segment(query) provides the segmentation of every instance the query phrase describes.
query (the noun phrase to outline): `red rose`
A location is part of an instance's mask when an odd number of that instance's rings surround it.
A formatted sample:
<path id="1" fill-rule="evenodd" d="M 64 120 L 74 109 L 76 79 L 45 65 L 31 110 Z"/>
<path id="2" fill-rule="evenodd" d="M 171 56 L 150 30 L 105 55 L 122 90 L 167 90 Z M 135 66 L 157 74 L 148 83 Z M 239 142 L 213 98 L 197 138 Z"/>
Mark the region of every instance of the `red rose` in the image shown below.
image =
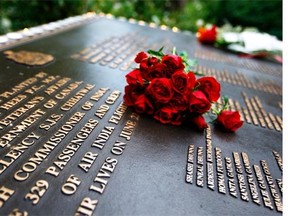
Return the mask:
<path id="1" fill-rule="evenodd" d="M 136 85 L 140 85 L 138 84 L 142 85 L 144 84 L 144 80 L 140 71 L 141 70 L 135 69 L 133 70 L 126 75 L 126 80 L 128 84 Z"/>
<path id="2" fill-rule="evenodd" d="M 194 116 L 188 120 L 191 124 L 192 123 L 193 126 L 199 130 L 201 130 L 201 131 L 208 127 L 207 122 L 206 124 L 205 118 L 201 115 L 198 115 Z"/>
<path id="3" fill-rule="evenodd" d="M 202 27 L 198 29 L 198 31 L 196 35 L 199 41 L 199 42 L 209 44 L 213 44 L 216 40 L 217 34 L 216 30 L 216 26 L 214 25 L 213 24 L 212 28 L 208 29 Z"/>
<path id="4" fill-rule="evenodd" d="M 185 67 L 180 56 L 169 54 L 171 55 L 164 55 L 162 58 L 162 63 L 166 65 L 165 77 L 170 78 L 173 73 L 177 70 L 184 70 Z"/>
<path id="5" fill-rule="evenodd" d="M 142 72 L 147 72 L 148 69 L 155 64 L 159 63 L 159 59 L 155 57 L 150 57 L 146 59 L 141 61 L 140 66 L 141 73 Z"/>
<path id="6" fill-rule="evenodd" d="M 233 111 L 223 110 L 218 116 L 216 120 L 218 124 L 220 124 L 225 130 L 230 132 L 234 132 L 238 129 L 243 125 L 243 121 L 240 120 L 240 115 L 238 111 Z"/>
<path id="7" fill-rule="evenodd" d="M 156 102 L 162 103 L 166 103 L 170 101 L 173 96 L 172 86 L 170 80 L 166 78 L 156 78 L 152 80 L 149 86 L 148 86 L 146 90 L 148 94 L 150 94 Z"/>
<path id="8" fill-rule="evenodd" d="M 148 58 L 148 55 L 144 52 L 139 52 L 136 56 L 134 60 L 136 63 L 140 63 L 144 60 Z"/>
<path id="9" fill-rule="evenodd" d="M 187 109 L 188 105 L 188 100 L 186 95 L 183 95 L 178 93 L 174 93 L 174 95 L 170 101 L 169 100 L 169 104 L 172 108 L 173 107 L 179 111 L 185 111 Z"/>
<path id="10" fill-rule="evenodd" d="M 202 114 L 206 112 L 210 109 L 211 105 L 211 104 L 205 95 L 202 91 L 197 90 L 197 91 L 192 92 L 191 96 L 190 94 L 189 105 L 189 109 L 191 113 L 193 113 Z"/>
<path id="11" fill-rule="evenodd" d="M 136 98 L 134 103 L 134 107 L 137 113 L 147 113 L 148 115 L 152 115 L 154 111 L 154 109 L 151 103 L 144 94 L 139 95 L 137 98 Z"/>
<path id="12" fill-rule="evenodd" d="M 180 125 L 182 122 L 182 117 L 179 112 L 175 109 L 171 107 L 163 107 L 154 113 L 154 118 L 164 124 Z"/>
<path id="13" fill-rule="evenodd" d="M 196 85 L 198 89 L 199 90 L 203 91 L 207 97 L 210 101 L 215 102 L 219 99 L 220 95 L 221 86 L 220 85 L 217 80 L 213 77 L 203 77 L 196 80 Z"/>
<path id="14" fill-rule="evenodd" d="M 161 63 L 158 63 L 151 66 L 151 67 L 147 69 L 147 71 L 142 75 L 144 76 L 146 80 L 150 81 L 154 79 L 155 78 L 162 78 L 163 76 L 163 72 L 165 69 L 165 65 Z"/>
<path id="15" fill-rule="evenodd" d="M 188 75 L 188 84 L 189 82 L 188 87 L 189 88 L 193 89 L 195 85 L 196 79 L 196 77 L 194 73 L 192 72 L 188 72 L 187 77 Z"/>
<path id="16" fill-rule="evenodd" d="M 185 74 L 182 70 L 178 70 L 171 76 L 172 86 L 173 84 L 173 89 L 177 92 L 181 94 L 186 93 L 184 92 L 188 91 L 188 85 L 189 83 L 187 74 Z"/>
<path id="17" fill-rule="evenodd" d="M 134 92 L 135 88 L 136 87 L 132 85 L 128 85 L 126 86 L 125 87 L 125 93 L 123 97 L 123 99 L 126 105 L 129 106 L 133 106 L 134 104 L 134 102 L 138 95 Z"/>

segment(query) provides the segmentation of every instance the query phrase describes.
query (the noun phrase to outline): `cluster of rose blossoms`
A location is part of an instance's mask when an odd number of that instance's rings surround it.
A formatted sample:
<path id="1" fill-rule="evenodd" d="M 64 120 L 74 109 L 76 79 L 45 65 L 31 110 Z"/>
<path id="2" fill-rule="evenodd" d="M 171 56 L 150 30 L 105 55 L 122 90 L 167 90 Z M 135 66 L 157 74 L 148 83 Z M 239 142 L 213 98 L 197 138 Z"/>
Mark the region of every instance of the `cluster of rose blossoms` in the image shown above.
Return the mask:
<path id="1" fill-rule="evenodd" d="M 210 111 L 212 104 L 219 100 L 221 86 L 214 77 L 201 77 L 197 79 L 194 73 L 190 71 L 186 72 L 185 63 L 181 56 L 174 54 L 163 55 L 157 56 L 148 54 L 149 53 L 143 52 L 138 53 L 134 61 L 139 64 L 139 67 L 129 72 L 126 76 L 126 80 L 128 84 L 125 89 L 124 101 L 126 105 L 134 108 L 137 113 L 146 114 L 153 117 L 160 122 L 164 124 L 181 125 L 184 121 L 200 130 L 207 128 L 208 126 L 203 115 Z M 243 122 L 240 119 L 240 114 L 236 111 L 221 110 L 216 112 L 217 117 L 214 121 L 228 131 L 235 131 L 242 126 Z"/>

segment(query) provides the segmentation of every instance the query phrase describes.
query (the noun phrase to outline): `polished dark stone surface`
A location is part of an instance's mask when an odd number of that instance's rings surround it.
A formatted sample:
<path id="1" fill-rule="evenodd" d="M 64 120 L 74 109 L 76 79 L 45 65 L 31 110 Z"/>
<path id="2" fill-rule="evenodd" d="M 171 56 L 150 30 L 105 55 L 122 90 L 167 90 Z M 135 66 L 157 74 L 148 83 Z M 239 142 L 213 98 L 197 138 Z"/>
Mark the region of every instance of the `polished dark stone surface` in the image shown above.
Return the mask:
<path id="1" fill-rule="evenodd" d="M 48 95 L 43 92 L 47 87 L 31 95 L 22 90 L 17 94 L 24 94 L 28 97 L 10 110 L 0 109 L 0 120 L 37 95 L 45 98 L 37 107 L 46 112 L 38 121 L 13 140 L 10 145 L 0 149 L 0 160 L 14 146 L 18 144 L 29 134 L 34 132 L 41 137 L 31 146 L 0 175 L 0 186 L 14 190 L 14 194 L 5 202 L 0 210 L 0 215 L 6 215 L 17 209 L 30 215 L 74 215 L 84 197 L 99 201 L 92 215 L 280 215 L 276 209 L 260 161 L 265 160 L 268 165 L 278 194 L 282 201 L 282 195 L 275 180 L 283 178 L 272 151 L 282 154 L 282 131 L 281 124 L 277 123 L 280 129 L 272 125 L 271 129 L 245 121 L 243 127 L 235 133 L 225 133 L 211 125 L 215 191 L 210 190 L 207 186 L 205 133 L 196 131 L 187 125 L 177 127 L 160 124 L 147 116 L 142 116 L 137 120 L 130 141 L 119 136 L 125 124 L 131 117 L 132 111 L 129 107 L 117 125 L 108 121 L 122 100 L 125 83 L 125 74 L 136 65 L 126 65 L 138 51 L 146 50 L 151 47 L 159 48 L 164 45 L 168 48 L 176 46 L 179 51 L 186 50 L 190 56 L 198 59 L 199 65 L 209 70 L 227 71 L 233 78 L 220 80 L 222 88 L 222 95 L 226 95 L 234 101 L 238 101 L 241 107 L 246 107 L 243 97 L 243 91 L 249 98 L 258 97 L 266 113 L 282 119 L 282 66 L 276 63 L 258 60 L 240 58 L 233 54 L 210 47 L 200 45 L 192 34 L 164 30 L 103 17 L 99 17 L 94 21 L 72 28 L 21 44 L 16 44 L 1 50 L 0 58 L 0 92 L 11 91 L 12 87 L 42 71 L 51 76 L 69 77 L 72 81 L 84 81 L 68 97 L 62 100 L 55 99 L 54 95 Z M 260 166 L 266 187 L 272 202 L 273 210 L 265 207 L 253 168 L 253 175 L 261 205 L 253 203 L 242 159 L 242 166 L 249 202 L 243 201 L 240 197 L 232 152 L 247 152 L 251 164 Z M 58 129 L 77 111 L 85 113 L 84 117 L 35 170 L 26 181 L 20 182 L 15 180 L 13 176 Z M 97 126 L 83 143 L 57 177 L 45 173 L 46 169 L 51 166 L 61 152 L 89 119 L 95 119 L 99 122 Z M 55 56 L 55 61 L 43 66 L 28 67 L 5 59 L 4 51 L 9 49 L 15 51 L 24 50 L 49 54 Z M 188 146 L 194 143 L 196 155 L 197 147 L 204 147 L 204 187 L 197 187 L 196 182 L 196 158 L 194 158 L 194 181 L 192 185 L 185 182 Z M 107 156 L 118 160 L 114 171 L 104 178 L 108 182 L 102 195 L 88 188 L 99 183 L 93 182 Z M 226 194 L 219 193 L 217 187 L 215 147 L 221 148 L 226 190 Z M 46 180 L 50 186 L 36 205 L 24 198 L 38 180 Z M 63 104 L 87 84 L 96 85 L 70 111 L 64 111 L 60 109 Z M 238 194 L 237 199 L 229 194 L 224 157 L 229 157 L 233 160 L 234 178 Z M 109 105 L 109 109 L 102 119 L 93 114 L 115 89 L 123 92 L 113 105 Z M 102 150 L 91 146 L 101 131 L 106 126 L 116 127 Z M 76 175 L 81 182 L 74 194 L 66 195 L 60 190 L 71 174 Z M 94 104 L 92 110 L 86 111 L 80 107 L 101 87 L 110 88 L 98 102 L 89 100 Z M 99 155 L 87 173 L 78 166 L 85 153 L 89 151 Z M 64 115 L 48 132 L 38 127 L 53 114 Z M 0 130 L 1 137 L 35 111 L 36 106 L 13 122 L 13 126 L 8 126 Z M 99 53 L 92 54 L 84 59 L 80 58 L 86 55 L 83 50 L 89 48 L 89 53 L 101 46 L 103 58 L 96 62 L 89 61 Z M 127 143 L 122 155 L 115 155 L 111 150 L 117 140 Z M 54 109 L 46 109 L 43 104 L 53 98 L 58 103 Z M 237 74 L 242 74 L 251 85 L 236 82 Z M 1 97 L 0 106 L 12 98 Z M 127 48 L 117 52 L 125 43 Z M 68 86 L 67 84 L 56 91 L 58 92 Z M 265 87 L 274 85 L 274 90 Z M 43 84 L 40 79 L 35 85 Z M 116 46 L 122 42 L 121 46 Z"/>

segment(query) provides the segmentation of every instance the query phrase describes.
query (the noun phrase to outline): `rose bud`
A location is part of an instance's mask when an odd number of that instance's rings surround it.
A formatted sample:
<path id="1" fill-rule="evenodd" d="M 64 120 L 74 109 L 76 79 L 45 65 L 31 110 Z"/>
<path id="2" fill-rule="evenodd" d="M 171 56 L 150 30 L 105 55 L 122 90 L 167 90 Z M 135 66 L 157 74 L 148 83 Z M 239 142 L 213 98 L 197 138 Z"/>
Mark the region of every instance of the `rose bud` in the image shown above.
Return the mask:
<path id="1" fill-rule="evenodd" d="M 203 77 L 196 80 L 196 84 L 194 85 L 198 86 L 197 89 L 202 91 L 207 97 L 211 102 L 215 102 L 219 99 L 220 95 L 221 86 L 220 85 L 218 81 L 213 77 Z"/>
<path id="2" fill-rule="evenodd" d="M 243 121 L 241 121 L 239 112 L 237 111 L 233 111 L 223 110 L 218 116 L 216 120 L 216 122 L 226 130 L 226 131 L 230 132 L 234 132 L 238 129 L 243 125 Z"/>

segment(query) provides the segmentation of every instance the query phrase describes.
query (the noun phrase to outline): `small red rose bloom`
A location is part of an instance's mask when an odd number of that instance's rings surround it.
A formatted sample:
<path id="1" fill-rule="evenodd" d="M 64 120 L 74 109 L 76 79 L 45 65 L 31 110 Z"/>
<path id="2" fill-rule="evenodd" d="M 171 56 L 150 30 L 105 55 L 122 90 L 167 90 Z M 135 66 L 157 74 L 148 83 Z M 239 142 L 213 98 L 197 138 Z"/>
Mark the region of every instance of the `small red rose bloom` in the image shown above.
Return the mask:
<path id="1" fill-rule="evenodd" d="M 153 65 L 147 69 L 145 73 L 143 73 L 143 77 L 144 76 L 146 80 L 150 81 L 154 79 L 155 78 L 162 78 L 163 76 L 163 72 L 165 69 L 165 65 L 161 63 L 157 63 Z"/>
<path id="2" fill-rule="evenodd" d="M 154 115 L 154 118 L 164 124 L 180 125 L 182 122 L 182 117 L 179 112 L 175 109 L 171 107 L 162 107 L 162 108 L 156 111 Z"/>
<path id="3" fill-rule="evenodd" d="M 146 92 L 151 95 L 154 100 L 159 103 L 166 103 L 170 101 L 173 96 L 173 92 L 171 83 L 169 79 L 165 78 L 154 78 L 146 89 Z"/>
<path id="4" fill-rule="evenodd" d="M 189 83 L 188 76 L 181 70 L 177 70 L 171 77 L 171 79 L 173 87 L 174 90 L 179 93 L 182 94 L 188 91 Z"/>
<path id="5" fill-rule="evenodd" d="M 136 63 L 141 63 L 142 61 L 147 59 L 148 57 L 147 53 L 143 52 L 139 52 L 136 56 L 134 60 Z"/>
<path id="6" fill-rule="evenodd" d="M 140 63 L 140 71 L 146 73 L 149 69 L 151 67 L 154 65 L 159 63 L 159 59 L 155 57 L 149 57 L 145 59 L 143 59 Z"/>
<path id="7" fill-rule="evenodd" d="M 220 95 L 221 86 L 220 85 L 218 81 L 213 77 L 204 77 L 197 79 L 196 82 L 197 89 L 203 91 L 207 97 L 210 101 L 215 102 L 219 99 Z"/>
<path id="8" fill-rule="evenodd" d="M 164 55 L 162 58 L 162 63 L 166 65 L 166 69 L 165 74 L 167 78 L 170 78 L 173 73 L 177 70 L 184 70 L 185 66 L 184 65 L 181 57 L 180 56 L 169 54 L 171 55 Z"/>
<path id="9" fill-rule="evenodd" d="M 188 72 L 187 77 L 188 75 L 188 87 L 189 89 L 193 89 L 195 85 L 196 79 L 196 77 L 194 73 L 192 72 Z"/>
<path id="10" fill-rule="evenodd" d="M 234 132 L 238 129 L 243 125 L 243 121 L 241 121 L 239 112 L 237 111 L 233 111 L 223 110 L 218 116 L 216 120 L 218 124 L 220 124 L 225 130 L 230 132 Z"/>
<path id="11" fill-rule="evenodd" d="M 126 80 L 128 84 L 135 85 L 143 85 L 144 83 L 144 81 L 140 70 L 136 69 L 133 70 L 126 75 Z"/>
<path id="12" fill-rule="evenodd" d="M 127 106 L 134 106 L 134 103 L 137 98 L 140 94 L 139 92 L 138 94 L 138 90 L 135 85 L 129 85 L 125 86 L 125 93 L 123 97 L 124 101 Z"/>
<path id="13" fill-rule="evenodd" d="M 188 99 L 186 95 L 180 94 L 176 92 L 176 94 L 175 92 L 172 98 L 169 102 L 169 106 L 173 107 L 179 111 L 183 111 L 187 110 L 188 104 Z"/>
<path id="14" fill-rule="evenodd" d="M 201 115 L 198 115 L 194 116 L 188 120 L 191 124 L 192 123 L 193 126 L 197 128 L 197 129 L 202 131 L 203 130 L 206 128 L 208 128 L 208 124 L 206 123 L 205 118 Z"/>
<path id="15" fill-rule="evenodd" d="M 216 27 L 217 28 L 214 24 L 212 27 L 213 28 L 207 29 L 203 27 L 199 28 L 197 33 L 196 35 L 199 41 L 199 42 L 208 44 L 212 44 L 216 41 L 217 35 Z"/>
<path id="16" fill-rule="evenodd" d="M 211 105 L 211 103 L 210 102 L 202 91 L 196 90 L 198 91 L 194 91 L 190 96 L 189 103 L 189 109 L 191 113 L 193 113 L 202 114 L 206 112 L 210 109 Z"/>
<path id="17" fill-rule="evenodd" d="M 152 115 L 154 111 L 154 109 L 151 103 L 147 98 L 145 95 L 146 94 L 142 94 L 140 95 L 135 99 L 134 106 L 136 112 L 139 113 L 147 113 L 148 115 Z"/>

